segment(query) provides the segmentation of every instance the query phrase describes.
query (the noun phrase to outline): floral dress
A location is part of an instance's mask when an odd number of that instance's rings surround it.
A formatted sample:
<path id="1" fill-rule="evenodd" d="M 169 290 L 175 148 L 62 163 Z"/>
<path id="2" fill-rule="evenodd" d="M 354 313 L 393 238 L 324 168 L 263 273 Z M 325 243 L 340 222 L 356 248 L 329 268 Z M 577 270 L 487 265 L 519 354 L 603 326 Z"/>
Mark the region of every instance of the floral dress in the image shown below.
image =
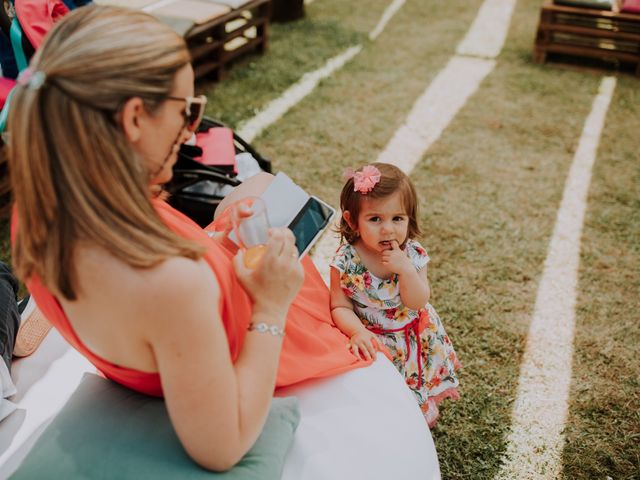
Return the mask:
<path id="1" fill-rule="evenodd" d="M 346 243 L 340 246 L 330 265 L 340 272 L 340 285 L 346 296 L 353 302 L 354 310 L 366 328 L 375 333 L 388 350 L 396 367 L 404 377 L 408 386 L 415 395 L 429 426 L 435 425 L 438 415 L 438 403 L 447 397 L 458 398 L 456 370 L 460 367 L 460 363 L 438 315 L 432 305 L 427 303 L 423 309 L 413 310 L 403 305 L 400 295 L 398 276 L 394 275 L 389 279 L 380 279 L 370 272 L 362 262 L 356 250 L 352 245 Z M 404 250 L 418 271 L 425 267 L 430 260 L 424 248 L 416 241 L 408 240 Z"/>

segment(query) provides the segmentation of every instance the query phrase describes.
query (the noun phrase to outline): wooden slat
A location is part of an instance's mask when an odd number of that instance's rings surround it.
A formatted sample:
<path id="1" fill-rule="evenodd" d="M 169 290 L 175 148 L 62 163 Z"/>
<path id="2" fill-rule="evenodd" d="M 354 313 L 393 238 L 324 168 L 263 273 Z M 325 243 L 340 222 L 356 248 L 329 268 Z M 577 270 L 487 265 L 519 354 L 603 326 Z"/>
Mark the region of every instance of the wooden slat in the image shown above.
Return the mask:
<path id="1" fill-rule="evenodd" d="M 636 55 L 628 53 L 611 50 L 576 46 L 564 44 L 553 43 L 546 46 L 545 48 L 548 53 L 558 53 L 604 59 L 618 60 L 635 64 L 639 62 L 640 58 Z"/>
<path id="2" fill-rule="evenodd" d="M 194 64 L 195 77 L 212 76 L 219 81 L 223 77 L 229 63 L 248 51 L 256 49 L 263 52 L 267 47 L 268 42 L 271 0 L 252 0 L 239 8 L 201 25 L 194 26 L 185 36 Z M 223 48 L 229 41 L 243 37 L 247 38 L 247 43 L 231 51 L 227 51 Z M 229 32 L 225 28 L 228 23 L 239 19 L 245 19 L 243 23 Z M 255 29 L 256 38 L 248 38 L 245 33 L 250 29 Z M 246 18 L 245 12 L 251 11 L 251 18 Z"/>
<path id="3" fill-rule="evenodd" d="M 608 38 L 613 40 L 618 39 L 640 42 L 640 34 L 636 34 L 595 28 L 580 27 L 555 23 L 557 24 L 541 24 L 539 27 L 540 30 L 547 30 L 553 32 L 560 32 L 586 36 Z"/>

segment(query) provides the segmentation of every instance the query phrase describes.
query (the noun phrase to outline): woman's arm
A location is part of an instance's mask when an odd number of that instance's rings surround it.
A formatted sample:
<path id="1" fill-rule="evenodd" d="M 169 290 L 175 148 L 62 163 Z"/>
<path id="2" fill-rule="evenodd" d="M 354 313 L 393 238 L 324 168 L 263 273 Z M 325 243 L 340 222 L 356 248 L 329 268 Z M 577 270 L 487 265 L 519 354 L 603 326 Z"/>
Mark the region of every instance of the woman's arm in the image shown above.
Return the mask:
<path id="1" fill-rule="evenodd" d="M 155 356 L 170 417 L 185 450 L 199 465 L 212 470 L 225 470 L 236 464 L 254 443 L 265 421 L 274 389 L 282 337 L 249 331 L 235 365 L 231 361 L 227 339 L 218 309 L 220 292 L 214 275 L 204 262 L 194 262 L 184 259 L 171 259 L 156 277 L 157 299 L 149 305 L 145 318 L 151 319 L 149 340 Z M 238 275 L 254 300 L 252 321 L 283 326 L 289 305 L 301 285 L 302 271 L 297 259 L 293 258 L 293 240 L 281 232 L 270 239 L 260 267 L 253 272 L 239 267 Z"/>

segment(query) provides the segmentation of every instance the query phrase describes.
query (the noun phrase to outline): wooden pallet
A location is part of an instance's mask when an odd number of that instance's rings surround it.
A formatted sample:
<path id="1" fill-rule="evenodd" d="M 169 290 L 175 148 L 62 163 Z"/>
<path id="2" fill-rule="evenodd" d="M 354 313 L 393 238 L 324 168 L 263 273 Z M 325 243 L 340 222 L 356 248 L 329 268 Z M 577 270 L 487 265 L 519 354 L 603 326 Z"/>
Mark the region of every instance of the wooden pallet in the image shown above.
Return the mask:
<path id="1" fill-rule="evenodd" d="M 268 46 L 272 0 L 156 0 L 96 0 L 96 3 L 118 6 L 142 10 L 153 15 L 171 27 L 184 38 L 191 54 L 194 71 L 197 79 L 205 77 L 219 80 L 223 78 L 232 61 L 250 51 L 264 52 Z"/>
<path id="2" fill-rule="evenodd" d="M 196 78 L 201 78 L 207 76 L 216 80 L 221 80 L 224 76 L 232 61 L 244 54 L 251 51 L 262 53 L 268 48 L 271 10 L 271 0 L 253 0 L 245 5 L 207 23 L 195 26 L 185 34 L 185 39 L 191 53 L 193 66 Z"/>
<path id="3" fill-rule="evenodd" d="M 535 44 L 534 61 L 538 63 L 546 62 L 548 53 L 555 53 L 581 57 L 586 57 L 634 65 L 636 74 L 640 77 L 640 15 L 579 7 L 563 6 L 547 2 L 541 8 L 540 19 Z"/>

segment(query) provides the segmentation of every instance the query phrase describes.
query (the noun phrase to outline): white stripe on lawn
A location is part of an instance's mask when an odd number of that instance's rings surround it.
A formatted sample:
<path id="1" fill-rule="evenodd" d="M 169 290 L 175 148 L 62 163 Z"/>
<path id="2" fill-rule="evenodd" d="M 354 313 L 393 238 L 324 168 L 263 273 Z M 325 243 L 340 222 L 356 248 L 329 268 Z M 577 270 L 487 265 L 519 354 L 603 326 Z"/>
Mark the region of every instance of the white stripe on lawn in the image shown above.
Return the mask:
<path id="1" fill-rule="evenodd" d="M 369 34 L 369 39 L 373 41 L 380 35 L 388 23 L 391 19 L 400 9 L 404 4 L 406 0 L 394 0 L 387 8 L 384 12 L 378 24 Z"/>
<path id="2" fill-rule="evenodd" d="M 459 55 L 463 55 L 474 56 L 484 58 L 494 58 L 498 56 L 505 41 L 510 21 L 515 5 L 515 0 L 487 0 L 482 5 L 471 27 L 463 40 L 459 45 L 456 51 Z M 494 28 L 495 24 L 500 25 L 506 25 L 507 28 Z"/>
<path id="3" fill-rule="evenodd" d="M 405 122 L 396 132 L 384 150 L 378 157 L 377 161 L 395 164 L 408 174 L 421 159 L 428 149 L 438 138 L 465 103 L 476 91 L 483 79 L 491 72 L 496 62 L 485 57 L 498 56 L 504 42 L 510 23 L 510 15 L 497 14 L 491 18 L 486 12 L 494 12 L 496 0 L 486 0 L 480 9 L 474 21 L 458 49 L 463 51 L 462 47 L 471 37 L 478 42 L 477 51 L 482 53 L 481 58 L 455 55 L 427 87 L 424 92 L 415 102 Z M 329 262 L 338 245 L 338 238 L 332 230 L 328 230 L 318 242 L 312 254 L 312 258 L 323 278 L 328 282 L 329 274 Z M 516 0 L 500 0 L 504 11 L 512 12 Z M 485 28 L 495 33 L 490 37 L 482 34 Z"/>
<path id="4" fill-rule="evenodd" d="M 476 92 L 481 82 L 494 69 L 495 61 L 478 58 L 454 56 L 415 103 L 404 124 L 397 130 L 385 149 L 379 156 L 377 161 L 394 164 L 409 174 L 421 159 L 427 150 L 440 136 L 444 130 L 471 96 Z"/>
<path id="5" fill-rule="evenodd" d="M 571 376 L 575 314 L 581 234 L 592 170 L 605 118 L 616 83 L 614 77 L 605 77 L 593 102 L 592 110 L 587 118 L 567 180 L 539 287 L 520 373 L 518 395 L 513 408 L 511 428 L 504 464 L 497 477 L 501 479 L 558 479 L 561 472 L 561 456 L 564 443 L 563 429 L 566 424 Z"/>
<path id="6" fill-rule="evenodd" d="M 286 90 L 282 95 L 265 106 L 257 115 L 240 125 L 238 129 L 238 134 L 247 141 L 251 142 L 267 128 L 278 120 L 293 107 L 313 91 L 321 80 L 328 77 L 358 54 L 362 49 L 363 45 L 355 45 L 327 61 L 324 66 L 314 71 L 306 73 L 300 80 Z M 389 21 L 404 3 L 404 0 L 393 0 L 383 13 L 380 20 L 374 29 L 369 33 L 369 38 L 373 40 L 381 33 Z"/>
<path id="7" fill-rule="evenodd" d="M 335 71 L 341 67 L 361 51 L 362 46 L 358 45 L 350 48 L 338 55 L 328 60 L 323 67 L 317 70 L 304 74 L 301 79 L 286 90 L 281 96 L 267 104 L 265 108 L 252 118 L 240 126 L 237 133 L 248 142 L 252 142 L 259 134 L 282 117 L 289 110 L 313 91 L 321 80 L 328 77 Z"/>

